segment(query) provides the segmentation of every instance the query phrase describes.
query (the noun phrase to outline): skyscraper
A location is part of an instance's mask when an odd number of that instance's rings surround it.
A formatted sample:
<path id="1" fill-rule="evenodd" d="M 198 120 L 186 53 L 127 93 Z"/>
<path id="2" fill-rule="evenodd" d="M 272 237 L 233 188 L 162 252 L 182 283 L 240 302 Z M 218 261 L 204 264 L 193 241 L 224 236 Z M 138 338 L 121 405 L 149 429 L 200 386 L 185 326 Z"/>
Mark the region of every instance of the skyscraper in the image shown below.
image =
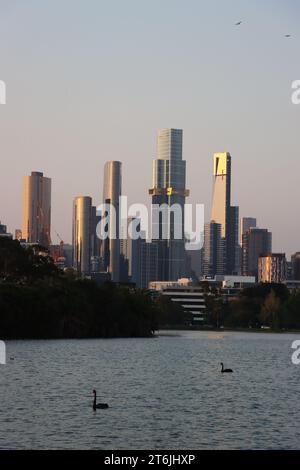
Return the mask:
<path id="1" fill-rule="evenodd" d="M 204 230 L 204 237 L 203 260 L 203 275 L 209 277 L 213 277 L 216 275 L 224 273 L 224 250 L 223 246 L 224 240 L 221 236 L 221 225 L 214 222 L 205 224 Z"/>
<path id="2" fill-rule="evenodd" d="M 140 263 L 139 270 L 139 278 L 138 287 L 148 289 L 150 282 L 158 279 L 159 271 L 158 245 L 158 244 L 154 242 L 150 243 L 144 240 L 140 240 L 139 248 L 140 250 L 140 254 L 139 259 Z"/>
<path id="3" fill-rule="evenodd" d="M 296 253 L 292 255 L 291 259 L 292 269 L 292 279 L 295 280 L 300 280 L 300 252 L 296 252 Z"/>
<path id="4" fill-rule="evenodd" d="M 96 229 L 97 231 L 97 226 L 101 219 L 101 217 L 97 215 L 97 210 L 96 206 L 92 206 L 91 211 L 91 271 L 93 273 L 102 271 L 103 269 L 101 254 L 101 245 L 100 240 L 97 236 Z"/>
<path id="5" fill-rule="evenodd" d="M 120 240 L 121 264 L 122 271 L 121 281 L 129 281 L 138 285 L 140 277 L 139 273 L 140 265 L 140 245 L 142 241 L 141 238 L 134 239 L 129 236 L 126 238 Z M 140 232 L 141 226 L 140 219 L 131 217 L 129 217 L 127 221 L 127 236 L 128 234 L 128 230 L 130 225 L 134 225 L 134 229 L 136 232 Z"/>
<path id="6" fill-rule="evenodd" d="M 202 262 L 203 256 L 203 247 L 202 249 L 196 250 L 191 250 L 188 254 L 190 258 L 190 266 L 191 276 L 195 279 L 200 279 L 203 273 L 203 260 Z M 204 238 L 204 233 L 203 236 Z"/>
<path id="7" fill-rule="evenodd" d="M 239 232 L 239 208 L 236 206 L 231 206 L 231 155 L 227 152 L 223 153 L 215 153 L 213 159 L 213 193 L 212 202 L 211 221 L 221 225 L 221 235 L 223 251 L 223 264 L 224 270 L 222 274 L 240 274 L 240 265 Z"/>
<path id="8" fill-rule="evenodd" d="M 230 210 L 231 192 L 231 155 L 227 152 L 222 153 L 215 153 L 213 159 L 213 193 L 212 202 L 211 221 L 221 225 L 221 239 L 223 240 L 224 254 L 224 270 L 223 274 L 228 273 L 232 263 L 229 258 L 230 238 L 230 224 L 231 214 Z"/>
<path id="9" fill-rule="evenodd" d="M 241 272 L 241 249 L 239 243 L 239 206 L 230 206 L 230 219 L 228 231 L 227 259 L 227 274 L 239 275 Z"/>
<path id="10" fill-rule="evenodd" d="M 256 276 L 258 279 L 258 261 L 259 257 L 267 253 L 272 252 L 272 234 L 266 229 L 255 228 L 251 228 L 243 235 L 242 250 L 242 274 L 245 276 Z"/>
<path id="11" fill-rule="evenodd" d="M 23 208 L 22 231 L 22 238 L 31 243 L 38 243 L 43 246 L 49 247 L 51 243 L 51 179 L 43 176 L 43 172 L 32 172 L 30 176 L 25 176 L 23 179 Z"/>
<path id="12" fill-rule="evenodd" d="M 212 203 L 211 220 L 221 225 L 221 237 L 225 239 L 228 234 L 228 228 L 230 221 L 230 211 L 231 189 L 231 157 L 230 153 L 226 152 L 224 153 L 218 153 L 214 154 L 213 161 L 214 166 L 213 171 L 213 194 Z"/>
<path id="13" fill-rule="evenodd" d="M 257 222 L 256 218 L 250 217 L 243 217 L 241 218 L 240 231 L 240 243 L 242 246 L 242 238 L 245 233 L 251 228 L 256 228 L 257 224 Z"/>
<path id="14" fill-rule="evenodd" d="M 74 198 L 73 209 L 73 266 L 81 276 L 89 275 L 91 270 L 91 261 L 92 245 L 91 241 L 92 225 L 92 201 L 91 197 L 86 196 Z"/>
<path id="15" fill-rule="evenodd" d="M 119 282 L 120 278 L 120 241 L 119 226 L 120 214 L 119 199 L 121 195 L 122 187 L 122 164 L 118 161 L 109 161 L 105 163 L 104 172 L 103 202 L 114 207 L 116 217 L 114 218 L 110 213 L 110 223 L 108 229 L 108 238 L 102 242 L 103 250 L 104 267 L 110 273 L 112 282 Z"/>
<path id="16" fill-rule="evenodd" d="M 182 158 L 182 143 L 183 131 L 179 129 L 163 129 L 158 132 L 157 149 L 157 158 L 153 163 L 153 183 L 149 193 L 152 197 L 152 235 L 153 241 L 158 245 L 158 254 L 160 261 L 158 280 L 176 280 L 185 275 L 185 251 L 184 228 L 184 211 L 185 199 L 189 192 L 185 189 L 186 179 L 186 163 Z M 177 210 L 169 212 L 168 217 L 164 217 L 162 212 L 158 210 L 158 206 L 165 205 L 169 211 L 174 204 Z M 177 211 L 178 219 L 176 216 Z"/>

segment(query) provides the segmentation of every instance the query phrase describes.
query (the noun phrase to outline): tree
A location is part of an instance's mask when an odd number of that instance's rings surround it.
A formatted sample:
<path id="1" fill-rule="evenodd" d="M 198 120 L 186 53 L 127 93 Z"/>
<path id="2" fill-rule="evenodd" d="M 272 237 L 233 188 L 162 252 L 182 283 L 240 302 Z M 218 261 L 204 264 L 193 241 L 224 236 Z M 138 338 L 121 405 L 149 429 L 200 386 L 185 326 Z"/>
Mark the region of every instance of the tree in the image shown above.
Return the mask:
<path id="1" fill-rule="evenodd" d="M 214 326 L 214 327 L 218 328 L 223 325 L 224 321 L 225 306 L 222 298 L 212 294 L 206 294 L 205 296 L 205 300 L 207 311 L 208 312 L 207 319 L 209 324 Z"/>
<path id="2" fill-rule="evenodd" d="M 16 240 L 12 240 L 4 237 L 0 237 L 0 280 L 3 282 L 13 282 L 24 283 L 38 279 L 55 276 L 59 275 L 59 271 L 54 264 L 52 258 L 48 255 L 43 255 L 39 254 L 39 247 L 34 248 L 30 247 L 25 248 Z"/>
<path id="3" fill-rule="evenodd" d="M 267 324 L 273 328 L 278 328 L 280 324 L 279 311 L 280 313 L 281 302 L 278 296 L 277 298 L 275 291 L 272 289 L 270 293 L 267 296 L 262 306 L 261 311 L 260 318 L 263 324 Z"/>

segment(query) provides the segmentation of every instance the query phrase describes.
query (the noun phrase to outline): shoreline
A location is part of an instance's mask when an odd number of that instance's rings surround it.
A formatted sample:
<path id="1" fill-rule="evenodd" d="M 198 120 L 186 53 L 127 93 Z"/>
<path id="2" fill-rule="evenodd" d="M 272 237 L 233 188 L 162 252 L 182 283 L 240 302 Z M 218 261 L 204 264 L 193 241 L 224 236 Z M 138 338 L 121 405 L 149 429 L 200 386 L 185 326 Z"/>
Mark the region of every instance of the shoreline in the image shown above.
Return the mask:
<path id="1" fill-rule="evenodd" d="M 84 337 L 69 337 L 55 338 L 51 337 L 31 338 L 1 338 L 4 342 L 17 341 L 60 341 L 79 340 L 77 341 L 86 340 L 125 340 L 129 339 L 133 340 L 138 339 L 156 339 L 160 336 L 164 336 L 164 332 L 171 331 L 177 332 L 194 331 L 204 332 L 209 333 L 225 333 L 229 332 L 244 333 L 281 334 L 300 334 L 300 330 L 286 330 L 282 331 L 276 330 L 253 329 L 231 328 L 221 328 L 223 329 L 211 328 L 187 327 L 177 325 L 177 326 L 163 327 L 155 331 L 154 335 L 146 336 L 111 336 L 105 337 L 101 336 L 95 337 L 96 336 Z"/>
<path id="2" fill-rule="evenodd" d="M 300 334 L 300 330 L 297 329 L 293 330 L 287 330 L 289 329 L 283 330 L 266 329 L 254 328 L 210 328 L 198 327 L 182 326 L 176 325 L 178 326 L 164 326 L 157 331 L 169 331 L 167 330 L 176 331 L 191 331 L 214 332 L 226 332 L 261 333 L 265 333 L 270 334 L 268 333 L 285 334 Z"/>

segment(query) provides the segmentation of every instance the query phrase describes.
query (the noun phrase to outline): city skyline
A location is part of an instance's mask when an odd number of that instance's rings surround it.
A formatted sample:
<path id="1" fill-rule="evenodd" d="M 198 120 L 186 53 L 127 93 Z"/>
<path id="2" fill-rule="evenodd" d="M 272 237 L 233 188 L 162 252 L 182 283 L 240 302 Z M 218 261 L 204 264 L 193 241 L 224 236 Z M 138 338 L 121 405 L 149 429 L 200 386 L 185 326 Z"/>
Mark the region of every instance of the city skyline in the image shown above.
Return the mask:
<path id="1" fill-rule="evenodd" d="M 297 177 L 299 168 L 298 131 L 300 107 L 291 103 L 292 82 L 299 78 L 297 56 L 299 48 L 298 17 L 300 6 L 290 1 L 280 2 L 232 2 L 191 2 L 188 9 L 178 1 L 142 5 L 134 1 L 116 8 L 92 1 L 90 9 L 66 1 L 63 5 L 55 1 L 40 6 L 37 2 L 5 2 L 0 21 L 7 34 L 6 45 L 0 44 L 2 63 L 2 77 L 7 86 L 7 103 L 0 107 L 2 154 L 5 163 L 0 186 L 0 217 L 11 232 L 20 227 L 22 189 L 17 182 L 32 170 L 40 170 L 53 179 L 52 226 L 66 241 L 71 241 L 72 221 L 65 218 L 77 194 L 89 194 L 97 206 L 101 202 L 102 168 L 105 161 L 114 159 L 123 161 L 123 192 L 130 200 L 150 204 L 147 189 L 150 185 L 151 160 L 155 158 L 155 137 L 157 129 L 166 127 L 183 128 L 185 136 L 183 154 L 187 164 L 187 186 L 192 192 L 187 202 L 204 202 L 206 210 L 206 221 L 209 221 L 211 194 L 211 154 L 229 150 L 236 162 L 232 185 L 235 197 L 231 204 L 240 206 L 240 215 L 257 217 L 259 226 L 267 226 L 274 235 L 274 250 L 290 254 L 298 250 L 300 222 L 288 209 L 300 196 Z M 237 17 L 244 22 L 236 29 Z M 293 36 L 288 39 L 283 36 L 288 31 Z M 13 192 L 8 205 L 5 197 Z M 50 24 L 55 24 L 55 33 Z M 57 241 L 53 231 L 53 242 Z"/>
<path id="2" fill-rule="evenodd" d="M 216 183 L 217 179 L 220 175 L 223 180 L 223 172 L 225 175 L 227 174 L 224 169 L 217 175 L 216 168 L 217 164 L 216 161 L 221 161 L 220 165 L 222 166 L 222 158 L 225 157 L 225 160 L 229 158 L 229 182 L 228 186 L 229 196 L 228 200 L 225 201 L 226 197 L 224 201 L 225 206 L 233 212 L 233 210 L 237 209 L 237 214 L 238 224 L 236 224 L 238 229 L 238 234 L 236 238 L 237 241 L 241 242 L 243 240 L 240 239 L 241 235 L 243 220 L 257 220 L 252 217 L 239 216 L 239 207 L 230 206 L 231 192 L 231 156 L 230 152 L 218 152 L 213 154 L 214 168 L 212 187 L 212 198 L 210 208 L 210 214 L 206 207 L 205 209 L 206 215 L 205 223 L 209 225 L 209 222 L 220 222 L 219 220 L 215 220 L 216 210 L 214 206 L 215 201 L 218 201 L 220 194 L 216 195 Z M 50 183 L 50 202 L 47 204 L 50 205 L 50 213 L 52 209 L 51 196 L 51 192 L 52 178 L 46 177 L 43 176 L 43 172 L 39 171 L 32 171 L 30 176 L 23 176 L 23 185 L 22 210 L 22 220 L 19 226 L 13 228 L 12 232 L 14 233 L 20 229 L 18 227 L 25 227 L 25 222 L 24 221 L 26 217 L 25 213 L 25 209 L 27 204 L 26 195 L 26 188 L 29 184 L 30 180 L 35 177 L 41 178 L 46 181 Z M 107 170 L 113 165 L 117 165 L 122 167 L 122 162 L 116 161 L 108 161 L 104 163 L 103 182 L 103 197 L 102 202 L 100 198 L 100 203 L 105 201 L 107 199 L 105 195 L 110 188 L 111 184 L 107 184 L 108 179 L 110 179 L 109 174 L 112 172 Z M 158 153 L 158 159 L 154 159 L 152 163 L 153 169 L 152 167 L 153 180 L 152 182 L 155 186 L 157 182 L 156 180 L 166 177 L 165 170 L 161 168 L 157 168 L 157 164 L 161 159 Z M 52 235 L 58 238 L 59 242 L 62 238 L 55 228 L 51 228 L 51 233 L 47 232 L 47 236 L 50 241 L 55 244 L 52 239 Z M 157 131 L 158 138 L 162 132 L 163 133 L 167 131 L 177 131 L 183 132 L 182 129 L 165 128 Z M 72 240 L 74 235 L 74 229 L 72 225 L 72 230 L 70 240 L 65 240 L 65 243 L 73 244 Z M 225 235 L 225 226 L 222 228 L 225 222 L 225 218 L 224 221 L 220 224 L 221 230 L 221 234 Z M 118 187 L 115 198 L 118 193 L 121 197 L 121 187 Z M 291 255 L 298 251 L 296 250 L 290 253 L 282 249 L 281 251 Z M 73 198 L 73 200 L 83 198 L 83 196 L 78 196 L 78 195 Z M 189 190 L 184 189 L 184 193 L 189 196 Z M 163 204 L 165 201 L 152 202 L 154 203 Z M 23 234 L 23 238 L 29 241 L 29 238 Z M 51 227 L 50 218 L 49 214 L 49 219 L 48 228 Z M 168 185 L 168 181 L 164 181 L 162 185 Z M 185 174 L 183 174 L 184 184 L 185 188 Z M 95 210 L 98 205 L 98 203 L 95 203 Z M 90 196 L 86 196 L 94 200 L 95 199 Z M 183 163 L 185 166 L 186 162 L 184 159 Z M 151 194 L 152 189 L 148 191 Z M 255 213 L 254 209 L 251 214 Z M 230 217 L 229 213 L 226 217 Z M 1 222 L 5 222 L 3 218 Z M 36 242 L 35 238 L 33 242 Z M 72 221 L 72 218 L 69 219 Z"/>
<path id="3" fill-rule="evenodd" d="M 119 224 L 125 222 L 127 230 L 130 221 L 136 220 L 140 232 L 143 225 L 141 209 L 136 208 L 136 215 L 130 217 L 122 212 L 122 161 L 107 161 L 104 166 L 103 205 L 96 208 L 90 196 L 78 196 L 74 198 L 72 225 L 73 267 L 78 274 L 84 276 L 97 275 L 103 282 L 105 272 L 113 282 L 128 283 L 134 279 L 139 287 L 147 281 L 176 281 L 182 278 L 196 278 L 191 266 L 192 258 L 185 247 L 184 230 L 185 199 L 189 194 L 186 185 L 186 162 L 183 158 L 183 129 L 158 129 L 157 138 L 157 158 L 153 160 L 152 185 L 150 189 L 152 217 L 152 238 L 151 242 L 129 240 L 130 236 Z M 210 222 L 205 224 L 202 235 L 204 242 L 199 268 L 204 278 L 213 278 L 217 275 L 226 276 L 251 276 L 255 279 L 264 279 L 276 277 L 277 259 L 286 260 L 286 253 L 272 255 L 272 233 L 267 229 L 258 228 L 256 218 L 250 217 L 239 218 L 239 206 L 231 206 L 231 192 L 232 158 L 229 152 L 213 154 L 213 184 Z M 51 242 L 50 232 L 51 222 L 51 179 L 44 176 L 42 172 L 33 171 L 30 176 L 23 177 L 23 218 L 22 231 L 15 230 L 15 238 L 21 238 L 23 243 L 38 244 L 50 249 L 54 257 L 54 262 L 61 267 L 69 267 L 62 262 L 68 258 L 64 253 L 64 243 L 61 238 L 59 247 Z M 165 207 L 171 208 L 172 216 L 165 218 Z M 8 238 L 7 227 L 3 225 L 1 231 L 4 236 Z M 272 260 L 263 266 L 265 259 L 259 259 L 270 255 Z M 288 270 L 281 269 L 278 275 L 283 278 Z M 289 268 L 292 274 L 293 256 Z M 103 231 L 109 236 L 102 239 Z"/>
<path id="4" fill-rule="evenodd" d="M 300 115 L 300 0 L 289 0 L 87 0 L 0 0 L 0 131 L 1 153 L 0 192 L 0 342 L 1 404 L 0 453 L 7 464 L 61 460 L 63 454 L 69 463 L 88 465 L 91 453 L 101 465 L 118 465 L 134 468 L 145 465 L 181 466 L 202 464 L 203 455 L 213 460 L 266 463 L 296 461 L 300 442 L 300 405 L 298 400 L 300 360 L 300 220 L 298 216 L 300 157 L 299 133 Z"/>

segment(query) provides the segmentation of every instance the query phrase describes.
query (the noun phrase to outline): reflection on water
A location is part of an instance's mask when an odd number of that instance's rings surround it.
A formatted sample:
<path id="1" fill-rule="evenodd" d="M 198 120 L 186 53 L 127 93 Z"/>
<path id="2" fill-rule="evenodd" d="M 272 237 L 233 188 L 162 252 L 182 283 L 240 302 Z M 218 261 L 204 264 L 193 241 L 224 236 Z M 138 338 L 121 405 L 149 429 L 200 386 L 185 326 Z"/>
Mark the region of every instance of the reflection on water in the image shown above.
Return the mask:
<path id="1" fill-rule="evenodd" d="M 15 359 L 0 367 L 0 449 L 36 449 L 181 449 L 286 449 L 299 448 L 300 436 L 299 423 L 300 417 L 299 390 L 300 367 L 291 363 L 291 344 L 297 335 L 186 331 L 182 332 L 167 332 L 154 339 L 66 340 L 50 341 L 7 341 L 7 356 Z M 92 408 L 92 389 L 97 388 L 97 401 L 109 402 L 110 408 L 94 412 Z M 220 374 L 220 362 L 234 370 L 233 374 Z"/>

